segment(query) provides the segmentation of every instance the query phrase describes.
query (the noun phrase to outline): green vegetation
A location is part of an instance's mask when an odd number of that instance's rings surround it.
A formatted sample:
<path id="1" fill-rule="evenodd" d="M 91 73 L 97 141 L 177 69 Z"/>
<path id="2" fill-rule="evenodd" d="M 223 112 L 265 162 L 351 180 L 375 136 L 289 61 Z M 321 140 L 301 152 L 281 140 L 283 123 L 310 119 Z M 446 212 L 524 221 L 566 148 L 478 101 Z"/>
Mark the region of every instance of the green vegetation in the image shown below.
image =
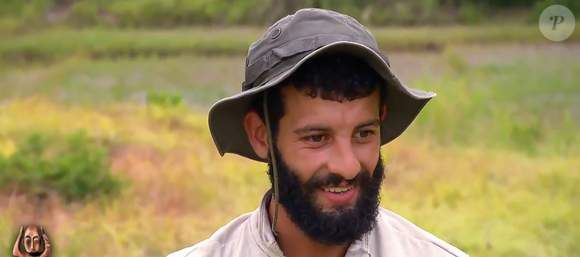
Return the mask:
<path id="1" fill-rule="evenodd" d="M 48 26 L 87 27 L 101 26 L 123 28 L 170 28 L 194 25 L 262 25 L 270 24 L 287 14 L 304 7 L 321 7 L 346 13 L 368 24 L 378 25 L 465 24 L 483 24 L 495 21 L 499 18 L 522 22 L 536 21 L 539 14 L 547 5 L 558 4 L 565 5 L 575 11 L 580 11 L 580 4 L 574 0 L 514 0 L 496 1 L 468 0 L 462 1 L 440 0 L 407 0 L 403 1 L 365 0 L 253 0 L 239 1 L 217 0 L 98 0 L 91 1 L 73 0 L 33 0 L 29 1 L 11 0 L 0 0 L 0 26 L 8 31 L 21 32 L 44 28 Z M 514 10 L 520 13 L 516 16 Z"/>
<path id="2" fill-rule="evenodd" d="M 240 91 L 245 55 L 250 44 L 259 39 L 272 21 L 300 7 L 317 6 L 342 11 L 369 25 L 381 48 L 390 58 L 394 69 L 408 85 L 438 94 L 401 138 L 383 148 L 388 168 L 382 204 L 427 230 L 474 256 L 571 257 L 580 253 L 580 217 L 577 213 L 580 196 L 580 73 L 580 33 L 575 33 L 564 42 L 556 43 L 545 40 L 537 26 L 538 14 L 550 4 L 564 4 L 575 12 L 580 10 L 578 0 L 447 1 L 443 0 L 371 1 L 346 0 L 320 1 L 255 0 L 234 2 L 223 0 L 109 0 L 87 1 L 61 0 L 0 0 L 0 254 L 10 256 L 19 225 L 33 221 L 46 227 L 57 257 L 85 256 L 161 256 L 198 242 L 238 215 L 254 210 L 269 184 L 265 172 L 267 166 L 232 155 L 219 157 L 207 128 L 207 108 L 217 100 Z"/>
<path id="3" fill-rule="evenodd" d="M 575 0 L 493 1 L 470 0 L 466 1 L 426 0 L 394 1 L 372 0 L 359 1 L 347 0 L 328 1 L 284 0 L 254 0 L 231 3 L 225 0 L 104 0 L 92 1 L 70 0 L 0 0 L 0 67 L 19 65 L 28 65 L 32 63 L 49 64 L 73 57 L 97 59 L 111 59 L 144 57 L 165 58 L 186 55 L 221 56 L 245 55 L 250 44 L 262 36 L 267 26 L 287 14 L 304 7 L 322 7 L 344 12 L 358 19 L 372 29 L 383 51 L 438 51 L 454 45 L 515 42 L 549 42 L 540 32 L 537 26 L 537 20 L 542 10 L 551 4 L 564 4 L 575 12 L 580 10 L 580 5 Z M 566 42 L 580 42 L 580 33 L 574 33 Z"/>
<path id="4" fill-rule="evenodd" d="M 15 152 L 0 156 L 0 181 L 4 182 L 0 185 L 0 189 L 10 192 L 17 191 L 34 197 L 41 201 L 47 198 L 52 192 L 62 196 L 67 203 L 75 201 L 93 200 L 118 193 L 123 181 L 112 175 L 107 157 L 106 148 L 97 145 L 91 141 L 84 131 L 77 131 L 61 138 L 42 132 L 31 133 L 15 145 Z"/>
<path id="5" fill-rule="evenodd" d="M 46 31 L 4 40 L 0 40 L 0 62 L 11 65 L 34 62 L 50 63 L 72 57 L 86 57 L 94 59 L 109 59 L 147 57 L 164 58 L 185 55 L 210 55 L 245 56 L 251 43 L 262 37 L 266 28 L 223 28 L 217 29 L 201 28 L 165 31 L 161 30 L 124 30 L 92 29 L 76 31 L 67 29 Z M 434 29 L 426 27 L 411 28 L 393 27 L 371 29 L 378 41 L 381 49 L 388 52 L 399 51 L 440 51 L 446 47 L 467 44 L 483 44 L 513 42 L 533 42 L 542 43 L 549 42 L 541 33 L 536 25 L 505 25 L 501 26 L 475 26 L 455 27 Z M 574 33 L 566 42 L 580 42 L 580 33 Z"/>
<path id="6" fill-rule="evenodd" d="M 553 57 L 547 53 L 540 56 L 520 56 L 508 64 L 499 61 L 474 68 L 456 53 L 449 52 L 447 56 L 449 67 L 455 72 L 442 75 L 437 79 L 426 77 L 418 83 L 421 87 L 440 93 L 436 103 L 427 108 L 417 121 L 419 129 L 424 133 L 436 138 L 443 144 L 464 145 L 474 145 L 514 150 L 536 156 L 556 155 L 561 156 L 580 156 L 576 143 L 580 142 L 580 134 L 578 129 L 580 125 L 580 87 L 575 79 L 580 72 L 580 66 L 567 61 L 561 62 L 552 62 L 556 56 L 562 57 L 562 53 L 552 52 Z M 485 140 L 475 135 L 485 135 L 490 140 Z M 548 67 L 541 62 L 550 63 Z M 571 50 L 570 54 L 577 52 Z"/>
<path id="7" fill-rule="evenodd" d="M 384 189 L 383 205 L 474 256 L 575 256 L 580 250 L 580 216 L 576 214 L 580 182 L 580 110 L 579 65 L 575 58 L 580 50 L 577 46 L 537 46 L 506 45 L 491 47 L 450 47 L 442 53 L 390 54 L 394 67 L 409 85 L 439 93 L 406 134 L 383 149 L 389 170 Z M 81 130 L 107 143 L 99 145 L 108 149 L 107 159 L 112 162 L 110 170 L 119 171 L 131 181 L 105 206 L 97 199 L 72 206 L 57 200 L 47 201 L 48 206 L 39 220 L 45 226 L 58 250 L 58 256 L 160 256 L 195 243 L 238 215 L 255 209 L 268 185 L 265 166 L 231 155 L 220 157 L 213 145 L 207 126 L 205 111 L 215 100 L 239 90 L 244 57 L 204 57 L 182 56 L 168 59 L 132 59 L 104 60 L 72 59 L 47 67 L 14 68 L 0 73 L 0 89 L 6 98 L 0 107 L 0 152 L 9 155 L 23 150 L 17 142 L 28 137 L 28 131 L 65 135 Z M 21 197 L 27 192 L 11 192 L 1 195 L 0 238 L 0 252 L 9 252 L 19 224 L 26 220 L 29 202 Z M 94 145 L 87 142 L 87 149 L 76 155 L 80 159 L 92 160 Z M 89 161 L 78 161 L 81 168 Z M 185 104 L 196 108 L 182 109 Z"/>

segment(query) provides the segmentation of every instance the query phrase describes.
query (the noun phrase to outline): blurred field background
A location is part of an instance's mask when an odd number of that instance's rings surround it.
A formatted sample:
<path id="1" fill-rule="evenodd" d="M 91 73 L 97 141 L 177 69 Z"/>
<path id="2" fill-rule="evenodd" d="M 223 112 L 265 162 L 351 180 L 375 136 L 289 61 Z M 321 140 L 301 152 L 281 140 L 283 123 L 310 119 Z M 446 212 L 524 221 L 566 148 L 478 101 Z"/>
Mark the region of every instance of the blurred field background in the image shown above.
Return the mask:
<path id="1" fill-rule="evenodd" d="M 382 205 L 474 256 L 521 257 L 580 257 L 580 34 L 577 29 L 566 42 L 549 42 L 537 28 L 539 13 L 550 4 L 564 4 L 580 17 L 580 1 L 480 0 L 339 0 L 328 1 L 252 0 L 104 0 L 98 1 L 0 0 L 0 256 L 10 256 L 19 226 L 30 222 L 43 224 L 53 245 L 55 257 L 96 256 L 158 257 L 199 242 L 236 216 L 255 209 L 268 186 L 265 166 L 231 155 L 219 158 L 207 127 L 207 108 L 218 99 L 241 90 L 245 54 L 250 44 L 260 38 L 269 24 L 298 8 L 317 6 L 345 12 L 369 26 L 404 81 L 411 86 L 439 93 L 402 137 L 383 148 L 388 168 Z"/>

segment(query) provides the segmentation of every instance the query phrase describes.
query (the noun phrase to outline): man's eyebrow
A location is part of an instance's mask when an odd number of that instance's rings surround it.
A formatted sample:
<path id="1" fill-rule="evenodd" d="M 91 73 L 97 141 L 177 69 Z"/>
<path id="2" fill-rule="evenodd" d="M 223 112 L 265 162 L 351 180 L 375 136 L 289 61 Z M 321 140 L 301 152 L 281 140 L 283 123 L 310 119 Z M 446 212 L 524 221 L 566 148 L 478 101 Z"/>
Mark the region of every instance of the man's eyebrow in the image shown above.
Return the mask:
<path id="1" fill-rule="evenodd" d="M 380 120 L 378 119 L 374 119 L 369 121 L 363 122 L 356 126 L 357 129 L 363 128 L 369 126 L 380 126 Z"/>
<path id="2" fill-rule="evenodd" d="M 331 130 L 331 128 L 323 126 L 313 125 L 311 126 L 307 126 L 294 130 L 294 133 L 299 134 L 305 134 L 311 132 L 322 132 Z"/>
<path id="3" fill-rule="evenodd" d="M 293 132 L 297 134 L 303 134 L 313 132 L 327 132 L 332 130 L 332 128 L 326 126 L 318 125 L 310 125 L 312 126 L 307 126 L 294 130 Z M 370 126 L 379 126 L 380 124 L 380 120 L 378 119 L 374 119 L 372 120 L 363 122 L 356 126 L 356 129 L 359 129 Z"/>

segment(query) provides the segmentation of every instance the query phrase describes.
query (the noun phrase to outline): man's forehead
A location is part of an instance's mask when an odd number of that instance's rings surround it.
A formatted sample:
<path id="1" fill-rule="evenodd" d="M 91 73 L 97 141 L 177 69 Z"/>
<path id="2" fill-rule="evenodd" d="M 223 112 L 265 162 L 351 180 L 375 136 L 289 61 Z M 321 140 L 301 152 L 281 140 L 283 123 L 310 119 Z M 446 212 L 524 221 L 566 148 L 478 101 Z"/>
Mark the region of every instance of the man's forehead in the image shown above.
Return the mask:
<path id="1" fill-rule="evenodd" d="M 286 108 L 286 113 L 285 117 L 292 123 L 291 127 L 318 126 L 331 127 L 336 129 L 341 127 L 348 128 L 356 127 L 363 123 L 367 123 L 378 118 L 379 111 L 378 104 L 378 97 L 370 96 L 363 98 L 350 101 L 345 98 L 342 102 L 325 100 L 318 96 L 314 98 L 302 92 L 295 89 L 289 89 L 289 94 L 285 96 Z"/>

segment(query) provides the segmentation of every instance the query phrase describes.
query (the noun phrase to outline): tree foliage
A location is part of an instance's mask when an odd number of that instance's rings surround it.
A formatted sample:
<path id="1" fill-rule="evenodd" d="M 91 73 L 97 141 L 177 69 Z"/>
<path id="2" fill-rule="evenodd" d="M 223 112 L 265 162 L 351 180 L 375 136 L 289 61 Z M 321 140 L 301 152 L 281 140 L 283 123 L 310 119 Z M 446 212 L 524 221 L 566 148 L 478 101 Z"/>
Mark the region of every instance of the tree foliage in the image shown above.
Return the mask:
<path id="1" fill-rule="evenodd" d="M 573 10 L 580 10 L 580 2 L 575 0 L 404 0 L 246 0 L 242 1 L 220 0 L 28 0 L 0 0 L 0 28 L 5 27 L 13 28 L 20 24 L 27 27 L 45 26 L 48 19 L 52 23 L 63 23 L 79 27 L 88 26 L 141 27 L 175 27 L 195 25 L 267 25 L 288 14 L 305 7 L 318 7 L 341 11 L 365 22 L 377 25 L 400 24 L 404 25 L 426 23 L 472 23 L 482 21 L 484 17 L 513 8 L 523 8 L 529 10 L 530 14 L 537 15 L 547 6 L 553 4 L 563 4 Z"/>

